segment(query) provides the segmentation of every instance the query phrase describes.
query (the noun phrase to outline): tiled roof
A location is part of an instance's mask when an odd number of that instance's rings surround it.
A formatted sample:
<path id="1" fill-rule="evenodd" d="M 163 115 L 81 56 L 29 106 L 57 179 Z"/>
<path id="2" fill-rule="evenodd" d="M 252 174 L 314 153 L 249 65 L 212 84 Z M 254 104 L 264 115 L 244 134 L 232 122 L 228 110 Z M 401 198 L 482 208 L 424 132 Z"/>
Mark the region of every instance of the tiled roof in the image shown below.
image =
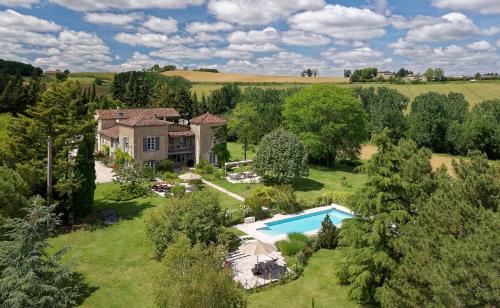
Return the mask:
<path id="1" fill-rule="evenodd" d="M 100 119 L 102 120 L 123 119 L 127 119 L 144 115 L 156 116 L 161 117 L 180 117 L 180 115 L 175 109 L 171 108 L 141 108 L 137 109 L 98 109 L 96 112 Z"/>
<path id="2" fill-rule="evenodd" d="M 118 138 L 119 136 L 119 128 L 118 126 L 114 126 L 109 128 L 101 130 L 99 133 L 105 136 L 112 138 Z"/>
<path id="3" fill-rule="evenodd" d="M 188 136 L 192 136 L 195 134 L 191 131 L 190 130 L 186 131 L 182 131 L 170 132 L 167 134 L 171 137 L 181 137 Z"/>
<path id="4" fill-rule="evenodd" d="M 134 127 L 155 126 L 166 126 L 172 123 L 167 121 L 157 119 L 150 115 L 139 115 L 139 116 L 128 119 L 123 120 L 119 120 L 119 122 L 117 122 L 117 125 L 120 125 Z"/>
<path id="5" fill-rule="evenodd" d="M 197 124 L 195 125 L 202 124 L 224 124 L 226 123 L 224 119 L 221 118 L 209 113 L 207 113 L 200 116 L 191 119 L 191 124 Z"/>

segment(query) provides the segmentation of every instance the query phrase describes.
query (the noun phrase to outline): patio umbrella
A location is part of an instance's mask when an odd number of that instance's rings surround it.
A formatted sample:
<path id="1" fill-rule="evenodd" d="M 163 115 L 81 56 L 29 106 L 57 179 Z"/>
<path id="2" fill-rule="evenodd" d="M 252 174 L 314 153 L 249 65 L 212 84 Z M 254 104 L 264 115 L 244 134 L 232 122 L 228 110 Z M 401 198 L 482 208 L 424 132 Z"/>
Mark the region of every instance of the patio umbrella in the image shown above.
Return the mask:
<path id="1" fill-rule="evenodd" d="M 264 243 L 259 241 L 255 241 L 250 243 L 242 245 L 239 249 L 240 251 L 250 255 L 261 255 L 270 253 L 274 251 L 276 251 L 276 247 L 272 244 Z"/>
<path id="2" fill-rule="evenodd" d="M 200 175 L 189 172 L 184 174 L 183 174 L 178 177 L 181 179 L 187 181 L 197 180 L 201 179 L 201 177 Z"/>

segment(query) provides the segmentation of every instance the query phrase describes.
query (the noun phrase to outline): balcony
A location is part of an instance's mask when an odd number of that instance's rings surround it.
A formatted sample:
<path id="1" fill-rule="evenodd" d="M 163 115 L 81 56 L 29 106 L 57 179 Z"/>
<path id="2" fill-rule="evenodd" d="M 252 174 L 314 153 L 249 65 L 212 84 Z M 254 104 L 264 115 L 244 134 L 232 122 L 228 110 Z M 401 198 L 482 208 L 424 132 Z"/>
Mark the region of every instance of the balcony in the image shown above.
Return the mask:
<path id="1" fill-rule="evenodd" d="M 170 154 L 189 153 L 193 153 L 195 149 L 194 145 L 188 145 L 182 146 L 178 145 L 180 146 L 169 146 L 168 149 L 168 153 Z"/>

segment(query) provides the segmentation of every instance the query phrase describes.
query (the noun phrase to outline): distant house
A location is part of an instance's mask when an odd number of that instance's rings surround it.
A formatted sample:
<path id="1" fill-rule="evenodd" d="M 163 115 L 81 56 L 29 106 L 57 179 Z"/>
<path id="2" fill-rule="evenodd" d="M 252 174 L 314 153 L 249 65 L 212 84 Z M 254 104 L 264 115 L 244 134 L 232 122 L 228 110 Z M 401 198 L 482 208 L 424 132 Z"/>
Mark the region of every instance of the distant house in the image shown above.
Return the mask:
<path id="1" fill-rule="evenodd" d="M 404 80 L 409 82 L 412 81 L 421 81 L 426 82 L 427 80 L 428 79 L 424 76 L 419 74 L 410 74 L 402 78 Z"/>
<path id="2" fill-rule="evenodd" d="M 391 78 L 396 76 L 396 74 L 392 72 L 388 71 L 379 71 L 377 74 L 377 78 L 382 78 L 387 80 Z"/>
<path id="3" fill-rule="evenodd" d="M 173 108 L 153 108 L 151 109 L 117 109 L 97 110 L 95 116 L 97 123 L 97 150 L 102 151 L 105 144 L 110 148 L 110 157 L 118 149 L 129 153 L 133 158 L 135 163 L 141 166 L 150 166 L 154 168 L 159 161 L 167 159 L 181 163 L 191 165 L 205 159 L 214 164 L 218 163 L 218 156 L 212 151 L 213 146 L 225 140 L 219 140 L 215 130 L 226 125 L 225 120 L 209 113 L 194 118 L 189 121 L 181 119 L 179 113 Z"/>

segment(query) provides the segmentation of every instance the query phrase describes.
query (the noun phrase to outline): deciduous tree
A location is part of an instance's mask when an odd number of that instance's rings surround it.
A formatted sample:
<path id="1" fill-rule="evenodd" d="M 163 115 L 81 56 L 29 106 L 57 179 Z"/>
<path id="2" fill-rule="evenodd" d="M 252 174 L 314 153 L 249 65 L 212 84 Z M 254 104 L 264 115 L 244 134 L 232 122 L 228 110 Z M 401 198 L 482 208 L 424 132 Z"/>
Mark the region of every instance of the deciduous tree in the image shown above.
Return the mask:
<path id="1" fill-rule="evenodd" d="M 354 96 L 351 90 L 328 85 L 315 85 L 304 89 L 287 98 L 284 112 L 285 124 L 291 132 L 295 133 L 305 145 L 311 157 L 316 160 L 327 165 L 334 164 L 337 157 L 354 158 L 359 154 L 362 144 L 366 139 L 365 120 L 366 116 L 360 101 Z"/>

